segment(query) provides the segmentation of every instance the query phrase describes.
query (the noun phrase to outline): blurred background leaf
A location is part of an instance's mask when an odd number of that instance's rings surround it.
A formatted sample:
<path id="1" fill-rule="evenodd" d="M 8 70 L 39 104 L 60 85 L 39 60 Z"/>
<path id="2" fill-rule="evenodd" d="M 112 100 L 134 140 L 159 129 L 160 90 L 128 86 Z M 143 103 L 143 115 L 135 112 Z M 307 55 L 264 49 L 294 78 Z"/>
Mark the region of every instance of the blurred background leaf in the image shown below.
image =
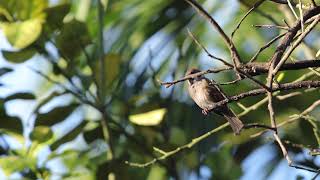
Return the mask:
<path id="1" fill-rule="evenodd" d="M 45 0 L 0 0 L 0 15 L 1 39 L 4 43 L 0 45 L 2 55 L 0 73 L 0 167 L 0 179 L 4 179 L 13 177 L 35 179 L 103 179 L 115 177 L 121 179 L 292 179 L 301 176 L 310 180 L 314 174 L 290 168 L 283 159 L 280 149 L 269 140 L 269 134 L 252 138 L 258 129 L 244 130 L 240 136 L 235 137 L 229 127 L 217 132 L 191 148 L 146 168 L 139 168 L 128 166 L 124 162 L 147 162 L 160 155 L 161 151 L 171 151 L 187 143 L 224 123 L 224 119 L 217 115 L 203 116 L 200 109 L 188 98 L 184 82 L 169 88 L 159 86 L 158 80 L 167 81 L 183 77 L 187 68 L 197 67 L 203 70 L 222 66 L 222 64 L 212 60 L 195 44 L 186 31 L 187 27 L 212 54 L 230 61 L 229 51 L 217 32 L 184 1 L 168 0 L 152 1 L 130 0 L 103 0 L 99 1 L 87 0 L 74 1 L 68 0 L 49 1 Z M 291 24 L 289 16 L 291 12 L 287 5 L 280 5 L 270 1 L 266 1 L 246 18 L 233 39 L 241 57 L 247 63 L 259 48 L 284 31 L 277 29 L 266 29 L 253 27 L 253 25 L 274 24 L 285 26 L 283 18 Z M 301 118 L 281 128 L 279 132 L 282 139 L 300 146 L 285 144 L 294 160 L 304 165 L 318 169 L 320 157 L 308 155 L 309 148 L 319 148 L 317 140 L 319 114 L 320 110 L 317 108 L 309 114 L 313 122 Z M 219 0 L 215 1 L 199 0 L 202 5 L 218 22 L 227 34 L 231 33 L 236 24 L 256 1 L 250 0 Z M 299 114 L 319 98 L 319 89 L 311 89 L 307 91 L 299 90 L 302 94 L 283 100 L 275 97 L 276 116 L 279 123 L 289 120 L 291 114 Z M 320 28 L 316 28 L 305 40 L 304 45 L 298 48 L 292 55 L 293 59 L 310 59 L 310 55 L 315 57 L 320 47 L 317 40 Z M 264 104 L 240 118 L 245 123 L 269 123 L 268 105 Z M 294 81 L 301 76 L 309 80 L 320 79 L 313 71 L 306 69 L 297 71 L 284 71 L 276 78 L 279 83 Z M 230 96 L 255 88 L 255 84 L 246 79 L 238 83 L 220 87 Z M 227 82 L 235 79 L 233 72 L 224 72 L 217 74 L 206 75 L 218 82 Z M 259 55 L 257 61 L 262 62 L 268 61 L 278 44 L 275 43 Z M 242 106 L 249 107 L 266 97 L 261 95 L 240 100 Z M 244 112 L 240 105 L 232 102 L 229 106 L 237 113 Z M 99 29 L 98 9 L 103 10 L 102 29 Z M 99 40 L 103 41 L 103 52 L 99 52 Z M 98 57 L 103 57 L 105 67 L 102 67 Z M 265 76 L 258 76 L 258 80 L 265 81 Z M 103 38 L 99 39 L 99 31 L 102 31 Z M 285 95 L 290 92 L 280 92 L 278 95 Z M 99 93 L 105 95 L 100 100 Z M 102 80 L 105 86 L 101 87 Z"/>

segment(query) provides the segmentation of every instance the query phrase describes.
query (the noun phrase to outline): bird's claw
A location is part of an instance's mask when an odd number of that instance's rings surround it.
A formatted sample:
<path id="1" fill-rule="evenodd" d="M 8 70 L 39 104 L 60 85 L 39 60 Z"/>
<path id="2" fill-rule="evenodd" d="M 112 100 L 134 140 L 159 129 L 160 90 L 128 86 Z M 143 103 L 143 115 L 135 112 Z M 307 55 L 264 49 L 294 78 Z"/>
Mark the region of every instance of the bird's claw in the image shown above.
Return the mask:
<path id="1" fill-rule="evenodd" d="M 208 109 L 202 109 L 202 114 L 204 115 L 208 115 L 209 111 Z"/>

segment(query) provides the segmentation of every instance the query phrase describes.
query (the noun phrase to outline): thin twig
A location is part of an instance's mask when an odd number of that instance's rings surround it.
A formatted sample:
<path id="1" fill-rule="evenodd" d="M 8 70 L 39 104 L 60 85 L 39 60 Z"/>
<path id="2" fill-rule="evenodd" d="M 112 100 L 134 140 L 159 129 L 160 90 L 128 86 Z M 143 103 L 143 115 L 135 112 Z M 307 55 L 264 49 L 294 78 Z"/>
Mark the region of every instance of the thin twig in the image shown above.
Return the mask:
<path id="1" fill-rule="evenodd" d="M 296 18 L 297 19 L 299 19 L 294 9 L 293 8 L 292 4 L 291 4 L 290 0 L 287 0 L 288 4 L 288 5 L 290 8 L 292 12 Z"/>
<path id="2" fill-rule="evenodd" d="M 199 47 L 203 49 L 210 58 L 215 59 L 230 67 L 232 67 L 234 66 L 223 59 L 215 56 L 210 53 L 209 52 L 196 38 L 188 28 L 187 30 L 189 35 Z"/>
<path id="3" fill-rule="evenodd" d="M 317 101 L 316 101 L 301 113 L 300 114 L 295 116 L 291 116 L 291 118 L 278 124 L 278 127 L 281 127 L 289 123 L 291 123 L 310 113 L 312 111 L 318 106 L 320 105 L 320 100 L 319 100 Z M 261 135 L 265 132 L 267 131 L 261 131 L 261 132 L 251 135 L 250 137 L 255 138 L 253 137 L 257 137 Z"/>
<path id="4" fill-rule="evenodd" d="M 198 13 L 202 16 L 216 29 L 223 39 L 227 45 L 230 51 L 232 58 L 233 64 L 234 62 L 235 67 L 238 67 L 241 63 L 241 59 L 237 50 L 233 42 L 232 41 L 226 34 L 220 26 L 214 19 L 199 3 L 194 0 L 184 0 L 188 3 L 195 9 L 196 9 Z"/>
<path id="5" fill-rule="evenodd" d="M 272 22 L 274 24 L 279 25 L 279 24 L 276 20 L 275 18 L 274 18 L 270 15 L 266 13 L 265 12 L 258 9 L 255 9 L 255 12 L 258 13 L 258 14 Z M 249 8 L 250 8 L 250 4 L 245 1 L 240 1 L 241 3 L 242 4 Z"/>
<path id="6" fill-rule="evenodd" d="M 268 28 L 268 29 L 272 28 L 276 28 L 286 30 L 290 29 L 289 28 L 284 26 L 274 25 L 253 25 L 254 27 L 261 28 Z"/>
<path id="7" fill-rule="evenodd" d="M 256 53 L 251 59 L 249 62 L 250 63 L 255 61 L 260 53 L 267 48 L 276 41 L 285 35 L 287 33 L 282 33 L 284 34 L 281 34 L 275 37 L 271 40 L 265 45 L 259 49 Z"/>
<path id="8" fill-rule="evenodd" d="M 277 130 L 274 128 L 266 125 L 254 123 L 250 123 L 252 124 L 247 124 L 243 127 L 244 129 L 259 128 L 268 129 L 273 131 Z"/>
<path id="9" fill-rule="evenodd" d="M 73 95 L 74 96 L 80 101 L 85 104 L 87 104 L 93 107 L 96 107 L 94 103 L 82 96 L 84 95 L 80 94 L 77 94 L 79 93 L 75 92 L 67 87 L 61 83 L 55 80 L 54 80 L 45 74 L 38 70 L 34 69 L 30 67 L 30 69 L 34 71 L 36 73 L 50 82 L 51 82 L 62 88 L 65 91 Z"/>
<path id="10" fill-rule="evenodd" d="M 184 150 L 192 148 L 192 147 L 205 139 L 215 133 L 223 129 L 229 125 L 230 124 L 226 123 L 222 125 L 200 136 L 191 140 L 192 141 L 188 143 L 173 150 L 168 152 L 161 150 L 162 154 L 161 152 L 162 155 L 156 158 L 155 158 L 148 162 L 144 163 L 138 163 L 126 161 L 125 163 L 131 166 L 143 168 L 147 167 L 159 161 L 166 159 L 171 156 L 180 152 Z"/>
<path id="11" fill-rule="evenodd" d="M 233 39 L 234 35 L 236 32 L 240 27 L 240 26 L 245 19 L 250 13 L 261 5 L 265 0 L 259 0 L 259 1 L 255 3 L 252 7 L 253 8 L 250 8 L 248 12 L 244 15 L 238 23 L 237 25 L 231 34 L 231 39 Z"/>

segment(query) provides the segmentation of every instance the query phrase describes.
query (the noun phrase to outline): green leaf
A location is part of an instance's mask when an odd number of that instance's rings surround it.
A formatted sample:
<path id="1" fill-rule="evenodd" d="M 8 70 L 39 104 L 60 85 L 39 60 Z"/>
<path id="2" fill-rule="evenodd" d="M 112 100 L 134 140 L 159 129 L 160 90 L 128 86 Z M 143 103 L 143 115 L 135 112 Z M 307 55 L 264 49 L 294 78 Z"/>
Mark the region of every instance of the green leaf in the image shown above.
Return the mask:
<path id="1" fill-rule="evenodd" d="M 199 163 L 199 156 L 197 152 L 195 151 L 190 151 L 192 152 L 187 154 L 187 156 L 186 154 L 184 158 L 185 164 L 188 168 L 192 169 L 196 169 L 198 167 Z"/>
<path id="2" fill-rule="evenodd" d="M 52 7 L 46 9 L 45 11 L 47 15 L 46 18 L 47 22 L 46 25 L 52 30 L 60 28 L 63 26 L 63 20 L 65 16 L 69 13 L 71 6 L 70 4 L 59 4 L 59 5 Z"/>
<path id="3" fill-rule="evenodd" d="M 281 82 L 284 78 L 285 76 L 285 72 L 281 72 L 278 76 L 277 78 L 277 82 Z"/>
<path id="4" fill-rule="evenodd" d="M 5 117 L 1 116 L 0 117 L 0 124 L 1 122 L 0 129 L 2 129 L 7 130 L 18 133 L 18 134 L 22 134 L 23 132 L 23 127 L 21 121 L 18 117 L 4 116 Z"/>
<path id="5" fill-rule="evenodd" d="M 177 127 L 172 127 L 170 131 L 170 134 L 169 143 L 171 143 L 171 144 L 180 146 L 186 143 L 187 141 L 185 133 L 183 130 Z"/>
<path id="6" fill-rule="evenodd" d="M 57 107 L 46 113 L 40 114 L 38 114 L 35 122 L 35 126 L 41 126 L 45 125 L 46 126 L 51 126 L 64 120 L 80 105 L 78 104 L 72 104 L 70 105 Z"/>
<path id="7" fill-rule="evenodd" d="M 84 121 L 81 123 L 65 135 L 58 140 L 53 143 L 50 147 L 53 151 L 55 150 L 61 145 L 70 141 L 74 140 L 83 130 L 83 129 L 85 126 L 87 122 L 85 121 Z"/>
<path id="8" fill-rule="evenodd" d="M 20 22 L 6 23 L 1 23 L 0 26 L 3 30 L 6 37 L 12 46 L 22 49 L 25 48 L 37 40 L 41 33 L 43 20 L 40 18 L 33 18 L 35 19 L 31 19 L 24 21 Z"/>
<path id="9" fill-rule="evenodd" d="M 97 81 L 99 83 L 101 82 L 101 78 L 102 78 L 104 78 L 104 83 L 105 87 L 103 87 L 105 94 L 109 94 L 112 89 L 112 87 L 111 87 L 116 81 L 119 76 L 121 68 L 121 56 L 117 54 L 106 54 L 104 58 L 104 66 L 105 64 L 104 70 L 105 74 L 101 77 L 101 74 L 102 69 L 101 65 L 99 61 L 96 61 L 96 63 L 94 69 L 95 73 L 94 74 Z"/>
<path id="10" fill-rule="evenodd" d="M 44 126 L 36 126 L 33 130 L 30 135 L 30 139 L 33 141 L 35 141 L 39 143 L 43 143 L 48 141 L 49 140 L 53 137 L 53 133 L 50 127 Z"/>
<path id="11" fill-rule="evenodd" d="M 88 15 L 90 8 L 91 0 L 80 0 L 78 4 L 77 10 L 75 14 L 75 18 L 80 21 L 83 22 L 85 22 L 88 16 Z"/>
<path id="12" fill-rule="evenodd" d="M 48 0 L 30 0 L 26 1 L 20 0 L 1 0 L 0 3 L 0 7 L 4 8 L 10 14 L 18 20 L 25 20 L 41 16 L 44 16 L 43 11 L 48 5 Z"/>
<path id="13" fill-rule="evenodd" d="M 104 138 L 102 128 L 98 125 L 100 124 L 96 123 L 90 122 L 90 124 L 89 122 L 85 128 L 86 130 L 85 131 L 83 135 L 86 142 L 89 143 L 90 143 L 98 139 L 102 139 Z M 94 126 L 89 129 L 86 129 L 86 128 L 90 126 Z"/>
<path id="14" fill-rule="evenodd" d="M 4 102 L 5 101 L 1 100 L 0 105 L 0 129 L 4 130 L 8 130 L 19 134 L 22 134 L 23 130 L 22 123 L 21 121 L 18 117 L 14 117 L 8 116 L 5 110 L 3 104 Z"/>
<path id="15" fill-rule="evenodd" d="M 78 56 L 82 51 L 82 47 L 84 47 L 90 43 L 91 42 L 86 25 L 84 23 L 74 20 L 73 20 L 63 25 L 61 32 L 56 39 L 57 43 L 57 47 L 61 50 L 63 56 L 67 57 L 68 59 L 66 60 L 71 60 Z"/>
<path id="16" fill-rule="evenodd" d="M 5 103 L 7 101 L 18 99 L 31 100 L 35 99 L 35 95 L 33 93 L 23 92 L 18 92 L 20 93 L 16 93 L 8 96 L 4 99 Z"/>
<path id="17" fill-rule="evenodd" d="M 30 59 L 35 55 L 37 51 L 34 49 L 28 48 L 17 51 L 7 51 L 3 50 L 2 53 L 5 59 L 13 63 L 21 63 L 25 62 L 25 61 Z"/>
<path id="18" fill-rule="evenodd" d="M 103 5 L 104 10 L 106 10 L 108 5 L 108 1 L 110 0 L 100 0 L 102 5 Z"/>
<path id="19" fill-rule="evenodd" d="M 106 84 L 107 88 L 111 86 L 118 76 L 120 72 L 121 59 L 120 55 L 116 54 L 107 54 L 105 57 L 105 62 L 106 68 L 105 66 L 106 72 Z"/>
<path id="20" fill-rule="evenodd" d="M 1 168 L 7 176 L 11 175 L 12 173 L 21 171 L 25 169 L 34 169 L 36 166 L 36 161 L 33 159 L 28 158 L 24 157 L 14 156 L 2 156 L 4 157 L 0 157 L 0 166 Z"/>
<path id="21" fill-rule="evenodd" d="M 3 67 L 4 68 L 0 68 L 0 76 L 1 76 L 5 74 L 13 71 L 11 68 Z"/>
<path id="22" fill-rule="evenodd" d="M 129 116 L 129 120 L 133 123 L 138 125 L 147 126 L 153 126 L 157 125 L 163 120 L 164 116 L 165 115 L 167 110 L 164 108 L 160 108 L 162 109 L 158 109 L 151 111 L 143 113 L 132 115 Z"/>
<path id="23" fill-rule="evenodd" d="M 167 179 L 166 174 L 166 170 L 164 168 L 157 165 L 153 166 L 152 167 L 147 178 L 147 180 L 152 180 L 156 179 L 159 180 L 163 180 Z"/>
<path id="24" fill-rule="evenodd" d="M 4 9 L 6 8 L 0 6 L 0 21 L 13 21 L 13 18 L 7 10 L 8 9 Z"/>

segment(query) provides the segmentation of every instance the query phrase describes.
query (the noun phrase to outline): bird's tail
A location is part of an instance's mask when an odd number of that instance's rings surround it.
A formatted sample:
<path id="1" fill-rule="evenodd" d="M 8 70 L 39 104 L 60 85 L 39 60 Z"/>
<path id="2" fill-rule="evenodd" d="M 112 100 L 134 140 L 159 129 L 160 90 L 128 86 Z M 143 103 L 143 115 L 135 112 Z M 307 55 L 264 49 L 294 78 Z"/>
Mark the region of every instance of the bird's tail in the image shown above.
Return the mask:
<path id="1" fill-rule="evenodd" d="M 227 107 L 225 111 L 223 111 L 223 115 L 228 121 L 229 122 L 232 129 L 236 135 L 239 135 L 241 130 L 244 126 L 240 119 L 235 115 L 233 111 L 228 108 Z"/>

